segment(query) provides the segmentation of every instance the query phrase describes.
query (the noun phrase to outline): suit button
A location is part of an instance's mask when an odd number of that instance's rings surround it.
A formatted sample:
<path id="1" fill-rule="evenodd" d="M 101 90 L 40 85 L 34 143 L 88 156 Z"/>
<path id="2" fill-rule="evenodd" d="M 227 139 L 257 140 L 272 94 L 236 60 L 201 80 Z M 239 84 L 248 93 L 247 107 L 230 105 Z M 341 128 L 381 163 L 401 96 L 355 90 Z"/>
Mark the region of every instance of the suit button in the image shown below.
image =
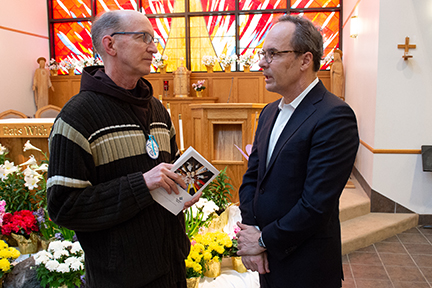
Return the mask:
<path id="1" fill-rule="evenodd" d="M 261 193 L 259 194 L 264 194 L 264 189 L 262 187 L 259 192 Z"/>

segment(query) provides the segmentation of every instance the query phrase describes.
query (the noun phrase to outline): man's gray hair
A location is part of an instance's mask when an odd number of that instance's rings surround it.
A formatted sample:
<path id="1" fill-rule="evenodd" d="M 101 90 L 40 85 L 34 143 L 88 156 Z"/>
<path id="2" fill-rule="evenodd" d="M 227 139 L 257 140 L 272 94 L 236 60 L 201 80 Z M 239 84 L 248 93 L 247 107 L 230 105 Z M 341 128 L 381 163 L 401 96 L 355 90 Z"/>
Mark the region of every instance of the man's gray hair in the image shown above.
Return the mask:
<path id="1" fill-rule="evenodd" d="M 122 27 L 122 18 L 120 14 L 115 11 L 109 11 L 99 16 L 98 16 L 94 22 L 91 30 L 93 47 L 97 51 L 93 51 L 100 54 L 103 59 L 105 52 L 102 45 L 102 38 L 106 35 L 111 35 L 112 33 L 121 31 Z"/>
<path id="2" fill-rule="evenodd" d="M 293 50 L 304 52 L 311 52 L 313 56 L 314 67 L 314 71 L 317 72 L 321 65 L 321 60 L 323 56 L 323 38 L 318 28 L 309 20 L 298 16 L 284 15 L 279 18 L 277 22 L 290 22 L 295 24 L 296 28 L 291 40 L 291 43 Z"/>

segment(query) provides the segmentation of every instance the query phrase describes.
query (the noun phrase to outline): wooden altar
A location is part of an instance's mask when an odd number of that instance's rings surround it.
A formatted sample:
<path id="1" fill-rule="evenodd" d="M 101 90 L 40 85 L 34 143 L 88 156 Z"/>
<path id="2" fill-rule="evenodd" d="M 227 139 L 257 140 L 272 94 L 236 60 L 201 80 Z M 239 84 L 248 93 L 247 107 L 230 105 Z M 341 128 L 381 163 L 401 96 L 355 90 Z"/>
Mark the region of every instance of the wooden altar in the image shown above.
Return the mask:
<path id="1" fill-rule="evenodd" d="M 43 155 L 35 150 L 23 152 L 24 144 L 29 140 L 32 145 L 40 149 L 48 155 L 48 140 L 54 120 L 54 118 L 28 118 L 22 119 L 14 118 L 12 119 L 0 119 L 0 143 L 8 149 L 9 151 L 7 158 L 16 165 L 20 164 L 28 160 L 29 155 L 34 155 L 37 160 L 43 160 Z"/>
<path id="2" fill-rule="evenodd" d="M 247 144 L 252 144 L 255 130 L 257 126 L 259 115 L 262 109 L 267 104 L 257 103 L 216 103 L 212 104 L 193 104 L 189 106 L 192 111 L 192 124 L 194 135 L 192 145 L 200 153 L 219 170 L 221 170 L 227 167 L 227 174 L 231 179 L 231 183 L 234 188 L 232 202 L 238 202 L 238 190 L 241 184 L 243 175 L 246 171 L 247 167 L 247 161 L 236 147 L 235 144 L 244 151 Z"/>

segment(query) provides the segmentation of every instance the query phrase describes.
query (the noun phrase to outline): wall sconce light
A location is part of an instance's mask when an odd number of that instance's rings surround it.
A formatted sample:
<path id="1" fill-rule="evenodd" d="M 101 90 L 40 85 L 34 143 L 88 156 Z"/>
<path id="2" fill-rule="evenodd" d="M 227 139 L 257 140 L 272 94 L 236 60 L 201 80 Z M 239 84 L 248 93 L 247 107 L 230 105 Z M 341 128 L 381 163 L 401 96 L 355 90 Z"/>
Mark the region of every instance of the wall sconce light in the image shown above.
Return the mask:
<path id="1" fill-rule="evenodd" d="M 357 16 L 353 16 L 351 17 L 350 26 L 350 37 L 355 38 L 357 38 L 358 34 L 359 26 L 359 20 Z"/>

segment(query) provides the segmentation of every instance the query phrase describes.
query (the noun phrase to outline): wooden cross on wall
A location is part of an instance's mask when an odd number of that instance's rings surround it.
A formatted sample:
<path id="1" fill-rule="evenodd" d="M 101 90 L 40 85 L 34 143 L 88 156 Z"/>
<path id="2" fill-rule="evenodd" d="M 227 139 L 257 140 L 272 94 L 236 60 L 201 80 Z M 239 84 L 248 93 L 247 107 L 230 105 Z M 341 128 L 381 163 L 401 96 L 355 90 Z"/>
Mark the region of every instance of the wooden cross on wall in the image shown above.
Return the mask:
<path id="1" fill-rule="evenodd" d="M 398 48 L 400 49 L 404 49 L 404 55 L 401 57 L 405 59 L 403 60 L 408 60 L 408 59 L 413 57 L 412 55 L 408 55 L 409 51 L 409 49 L 415 49 L 416 47 L 416 45 L 414 44 L 409 44 L 409 37 L 406 37 L 405 40 L 405 44 L 398 44 Z"/>

